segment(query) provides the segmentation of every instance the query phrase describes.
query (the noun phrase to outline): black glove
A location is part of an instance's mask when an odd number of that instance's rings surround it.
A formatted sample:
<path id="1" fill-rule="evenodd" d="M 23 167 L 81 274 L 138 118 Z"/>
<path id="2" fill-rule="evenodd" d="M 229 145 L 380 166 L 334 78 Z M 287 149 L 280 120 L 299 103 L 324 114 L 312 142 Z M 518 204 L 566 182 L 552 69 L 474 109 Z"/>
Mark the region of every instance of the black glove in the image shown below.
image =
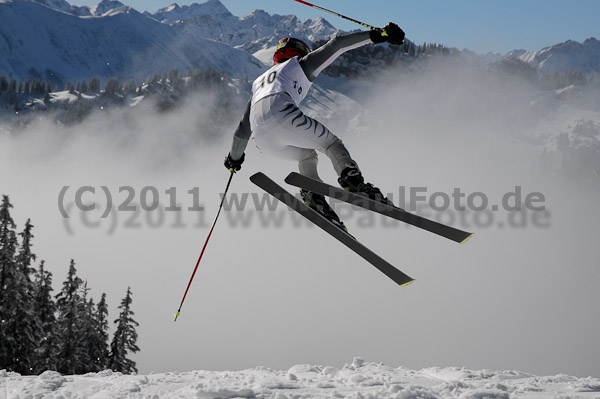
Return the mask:
<path id="1" fill-rule="evenodd" d="M 383 28 L 378 28 L 371 30 L 370 35 L 372 41 L 376 44 L 384 42 L 388 42 L 392 44 L 399 45 L 404 44 L 405 33 L 396 23 L 390 22 Z"/>
<path id="2" fill-rule="evenodd" d="M 240 170 L 241 166 L 245 159 L 245 153 L 243 153 L 240 159 L 236 160 L 231 159 L 231 153 L 230 155 L 229 153 L 225 159 L 224 165 L 230 172 L 234 173 Z"/>

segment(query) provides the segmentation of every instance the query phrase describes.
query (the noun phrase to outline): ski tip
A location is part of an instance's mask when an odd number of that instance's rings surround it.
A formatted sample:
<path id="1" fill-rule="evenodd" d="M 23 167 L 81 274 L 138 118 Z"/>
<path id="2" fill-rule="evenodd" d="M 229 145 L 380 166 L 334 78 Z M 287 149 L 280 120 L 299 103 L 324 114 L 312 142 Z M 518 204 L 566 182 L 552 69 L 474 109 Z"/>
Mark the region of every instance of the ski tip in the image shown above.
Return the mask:
<path id="1" fill-rule="evenodd" d="M 400 285 L 401 287 L 405 287 L 411 284 L 417 280 L 415 280 L 414 279 L 406 283 Z"/>
<path id="2" fill-rule="evenodd" d="M 472 233 L 462 241 L 461 240 L 460 244 L 465 244 L 474 234 L 475 233 Z"/>
<path id="3" fill-rule="evenodd" d="M 291 182 L 290 182 L 296 174 L 297 175 L 299 174 L 295 172 L 291 172 L 284 180 L 286 183 L 291 184 Z"/>
<path id="4" fill-rule="evenodd" d="M 253 182 L 257 181 L 256 180 L 261 178 L 265 176 L 264 173 L 260 172 L 258 172 L 254 174 L 248 178 Z"/>

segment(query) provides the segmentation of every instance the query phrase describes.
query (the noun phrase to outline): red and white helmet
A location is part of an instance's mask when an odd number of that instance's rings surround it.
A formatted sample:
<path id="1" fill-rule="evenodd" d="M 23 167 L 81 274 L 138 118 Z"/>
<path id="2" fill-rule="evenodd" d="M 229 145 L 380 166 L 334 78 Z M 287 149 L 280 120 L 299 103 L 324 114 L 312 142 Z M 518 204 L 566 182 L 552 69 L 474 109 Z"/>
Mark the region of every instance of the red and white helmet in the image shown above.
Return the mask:
<path id="1" fill-rule="evenodd" d="M 302 57 L 308 54 L 311 50 L 309 46 L 304 42 L 300 39 L 288 37 L 280 40 L 274 55 L 274 64 L 276 64 L 283 61 L 294 57 L 295 56 Z"/>

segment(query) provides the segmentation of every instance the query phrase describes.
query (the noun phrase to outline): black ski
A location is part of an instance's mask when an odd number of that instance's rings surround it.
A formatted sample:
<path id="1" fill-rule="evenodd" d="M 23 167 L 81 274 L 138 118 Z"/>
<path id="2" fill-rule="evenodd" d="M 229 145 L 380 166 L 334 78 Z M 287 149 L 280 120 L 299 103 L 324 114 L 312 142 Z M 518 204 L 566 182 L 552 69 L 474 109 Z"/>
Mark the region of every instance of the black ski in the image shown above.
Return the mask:
<path id="1" fill-rule="evenodd" d="M 405 286 L 414 281 L 414 280 L 393 266 L 363 245 L 355 239 L 321 215 L 307 206 L 300 200 L 280 186 L 264 174 L 259 172 L 250 177 L 251 181 L 262 189 L 300 214 L 331 235 L 374 266 L 399 285 Z"/>
<path id="2" fill-rule="evenodd" d="M 293 172 L 284 180 L 289 184 L 320 194 L 358 206 L 381 214 L 423 229 L 459 243 L 465 243 L 473 234 L 431 220 L 405 211 L 403 209 L 381 203 L 370 199 L 363 194 L 349 192 L 339 187 L 335 187 Z"/>

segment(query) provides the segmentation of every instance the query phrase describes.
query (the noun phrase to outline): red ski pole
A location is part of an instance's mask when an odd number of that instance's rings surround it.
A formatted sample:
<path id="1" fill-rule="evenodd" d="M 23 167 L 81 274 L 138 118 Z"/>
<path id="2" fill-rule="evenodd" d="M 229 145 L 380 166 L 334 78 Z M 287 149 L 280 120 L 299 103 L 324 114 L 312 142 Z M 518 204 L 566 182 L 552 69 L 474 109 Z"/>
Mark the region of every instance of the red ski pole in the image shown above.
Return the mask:
<path id="1" fill-rule="evenodd" d="M 220 204 L 219 209 L 216 216 L 212 226 L 207 237 L 196 264 L 187 286 L 179 307 L 176 313 L 174 314 L 175 318 L 175 323 L 180 316 L 180 312 L 189 290 L 196 273 L 201 260 L 205 251 L 218 219 L 222 209 L 225 198 L 235 172 L 232 171 L 231 173 Z"/>
<path id="2" fill-rule="evenodd" d="M 293 0 L 300 3 L 317 9 L 331 14 L 361 25 L 369 29 L 373 30 L 377 29 L 375 27 L 365 23 L 346 16 L 319 6 L 310 3 L 302 0 Z"/>

